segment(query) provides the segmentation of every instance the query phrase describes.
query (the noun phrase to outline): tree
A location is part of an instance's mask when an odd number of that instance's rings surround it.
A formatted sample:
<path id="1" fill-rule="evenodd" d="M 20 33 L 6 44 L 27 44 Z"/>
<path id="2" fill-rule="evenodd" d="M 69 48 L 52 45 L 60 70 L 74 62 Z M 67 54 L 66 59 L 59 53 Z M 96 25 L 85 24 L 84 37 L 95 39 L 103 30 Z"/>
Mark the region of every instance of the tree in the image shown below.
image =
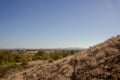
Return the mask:
<path id="1" fill-rule="evenodd" d="M 51 58 L 55 60 L 57 60 L 63 58 L 62 54 L 59 52 L 55 52 L 51 54 Z"/>
<path id="2" fill-rule="evenodd" d="M 47 53 L 43 50 L 40 50 L 37 54 L 36 52 L 36 57 L 42 59 L 47 60 L 45 59 L 50 59 L 51 58 L 49 53 Z"/>
<path id="3" fill-rule="evenodd" d="M 10 51 L 0 51 L 0 64 L 7 64 L 15 62 L 14 58 L 14 54 Z"/>
<path id="4" fill-rule="evenodd" d="M 15 59 L 14 57 L 15 62 L 21 62 L 22 60 L 22 54 L 18 54 L 20 53 L 16 54 L 15 55 Z"/>
<path id="5" fill-rule="evenodd" d="M 22 61 L 21 65 L 24 67 L 26 67 L 28 64 L 28 60 L 26 55 L 24 53 L 22 56 Z"/>

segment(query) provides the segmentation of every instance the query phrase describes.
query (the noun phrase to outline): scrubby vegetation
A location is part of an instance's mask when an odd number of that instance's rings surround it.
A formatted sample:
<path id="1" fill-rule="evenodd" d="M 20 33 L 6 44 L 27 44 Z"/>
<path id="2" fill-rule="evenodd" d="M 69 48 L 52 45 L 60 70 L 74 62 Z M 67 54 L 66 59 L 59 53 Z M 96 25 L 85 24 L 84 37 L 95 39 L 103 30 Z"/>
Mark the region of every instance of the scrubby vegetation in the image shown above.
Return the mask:
<path id="1" fill-rule="evenodd" d="M 27 67 L 27 66 L 29 62 L 29 61 L 42 60 L 54 60 L 63 59 L 61 58 L 66 57 L 73 54 L 78 52 L 78 50 L 73 51 L 75 50 L 70 51 L 72 50 L 57 50 L 50 53 L 51 52 L 47 52 L 44 50 L 38 50 L 40 51 L 35 54 L 28 54 L 24 52 L 26 51 L 20 50 L 22 51 L 18 51 L 18 53 L 13 53 L 12 50 L 1 50 L 0 53 L 0 74 L 1 72 L 3 76 L 3 72 L 4 73 L 13 68 L 20 68 L 21 67 L 22 68 Z"/>
<path id="2" fill-rule="evenodd" d="M 54 59 L 55 60 L 63 58 L 76 53 L 80 51 L 78 50 L 57 50 L 53 52 L 49 53 L 44 50 L 40 50 L 38 53 L 34 54 L 27 54 L 23 51 L 22 51 L 19 53 L 13 53 L 12 51 L 8 50 L 1 50 L 0 53 L 0 64 L 7 64 L 19 62 L 24 62 L 28 61 L 41 60 Z"/>
<path id="3" fill-rule="evenodd" d="M 44 60 L 51 59 L 56 60 L 61 59 L 70 55 L 72 55 L 81 51 L 82 50 L 57 50 L 53 52 L 47 53 L 49 52 L 45 52 L 45 50 L 40 50 L 37 54 L 36 52 L 35 58 L 37 59 Z"/>

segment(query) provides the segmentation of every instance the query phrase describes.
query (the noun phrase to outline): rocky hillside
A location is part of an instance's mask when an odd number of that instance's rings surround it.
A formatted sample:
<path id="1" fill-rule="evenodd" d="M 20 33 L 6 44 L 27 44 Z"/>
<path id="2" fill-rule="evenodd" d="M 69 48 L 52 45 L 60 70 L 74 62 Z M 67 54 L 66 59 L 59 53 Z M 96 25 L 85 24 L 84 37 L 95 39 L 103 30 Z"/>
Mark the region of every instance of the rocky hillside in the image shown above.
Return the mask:
<path id="1" fill-rule="evenodd" d="M 10 74 L 3 78 L 0 79 L 3 80 L 120 80 L 120 35 L 113 37 L 109 39 L 104 42 L 89 48 L 88 50 L 82 51 L 82 52 L 68 57 L 60 60 L 54 61 L 40 61 L 34 62 L 34 64 L 29 68 L 23 71 L 20 71 Z"/>
<path id="2" fill-rule="evenodd" d="M 87 50 L 82 54 L 78 56 L 77 55 L 78 64 L 77 62 L 76 76 L 76 80 L 102 80 L 100 79 L 105 80 L 120 80 L 120 37 L 119 35 L 115 37 L 113 37 L 102 43 L 90 48 Z M 80 57 L 81 55 L 82 57 L 82 58 Z M 84 53 L 84 58 L 83 56 Z"/>

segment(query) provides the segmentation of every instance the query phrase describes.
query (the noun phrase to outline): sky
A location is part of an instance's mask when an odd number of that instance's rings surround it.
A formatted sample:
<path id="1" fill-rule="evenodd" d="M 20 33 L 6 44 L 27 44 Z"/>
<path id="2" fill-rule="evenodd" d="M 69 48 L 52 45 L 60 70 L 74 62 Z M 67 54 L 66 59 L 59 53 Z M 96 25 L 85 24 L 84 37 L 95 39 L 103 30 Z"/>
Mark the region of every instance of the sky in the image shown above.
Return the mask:
<path id="1" fill-rule="evenodd" d="M 104 41 L 113 36 L 119 35 L 120 33 L 120 0 L 0 0 L 0 48 L 35 48 L 63 48 L 72 47 L 87 48 L 90 46 L 92 46 Z"/>

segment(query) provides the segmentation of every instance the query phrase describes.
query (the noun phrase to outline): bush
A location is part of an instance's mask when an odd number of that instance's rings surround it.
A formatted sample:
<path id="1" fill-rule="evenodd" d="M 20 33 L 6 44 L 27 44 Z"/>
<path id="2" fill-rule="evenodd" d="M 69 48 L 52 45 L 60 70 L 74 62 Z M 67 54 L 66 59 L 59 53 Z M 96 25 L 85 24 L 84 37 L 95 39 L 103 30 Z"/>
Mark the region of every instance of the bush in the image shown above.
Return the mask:
<path id="1" fill-rule="evenodd" d="M 15 62 L 21 62 L 22 60 L 22 55 L 18 53 L 18 54 L 13 55 L 16 56 L 14 58 Z"/>
<path id="2" fill-rule="evenodd" d="M 63 58 L 62 54 L 58 52 L 54 52 L 56 53 L 52 53 L 51 56 L 52 59 L 57 60 Z"/>
<path id="3" fill-rule="evenodd" d="M 43 50 L 41 50 L 36 54 L 36 58 L 44 60 L 49 59 L 51 58 L 49 53 L 47 53 Z"/>
<path id="4" fill-rule="evenodd" d="M 0 65 L 0 74 L 1 72 L 0 76 L 2 76 L 11 69 L 16 69 L 14 68 L 21 69 L 20 66 L 14 63 L 10 63 L 12 64 L 8 64 Z"/>
<path id="5" fill-rule="evenodd" d="M 10 51 L 0 51 L 0 64 L 6 64 L 15 62 L 14 58 L 14 54 Z"/>
<path id="6" fill-rule="evenodd" d="M 22 55 L 22 61 L 21 65 L 22 67 L 26 67 L 28 64 L 28 60 L 26 56 L 27 55 Z"/>

